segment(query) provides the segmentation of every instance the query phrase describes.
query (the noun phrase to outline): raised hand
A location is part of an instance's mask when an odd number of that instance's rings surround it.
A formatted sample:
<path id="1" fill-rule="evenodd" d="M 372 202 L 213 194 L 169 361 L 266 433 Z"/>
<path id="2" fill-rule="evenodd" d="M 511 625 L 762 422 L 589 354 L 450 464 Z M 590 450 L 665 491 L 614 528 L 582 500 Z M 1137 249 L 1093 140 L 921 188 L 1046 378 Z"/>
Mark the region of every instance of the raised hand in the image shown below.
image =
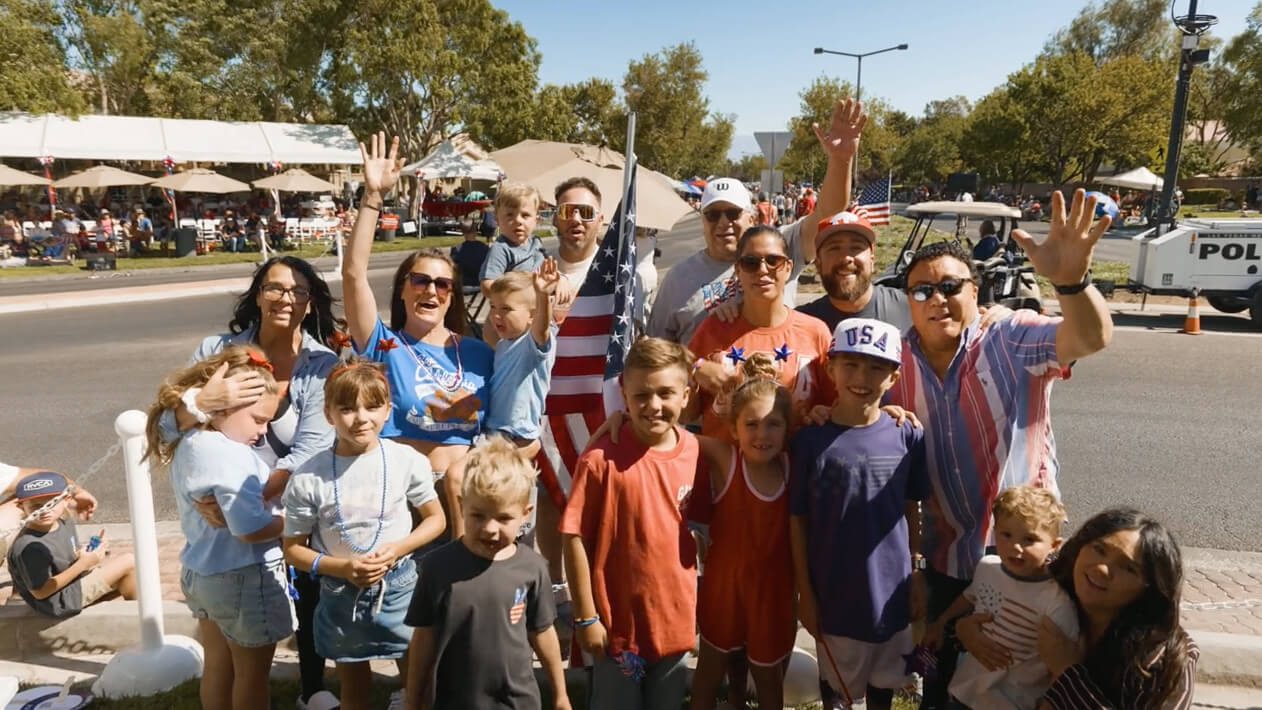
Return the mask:
<path id="1" fill-rule="evenodd" d="M 561 277 L 556 260 L 552 257 L 546 257 L 535 272 L 533 281 L 536 292 L 551 295 L 557 293 Z"/>
<path id="2" fill-rule="evenodd" d="M 813 123 L 812 128 L 822 148 L 831 156 L 850 159 L 858 152 L 861 134 L 869 116 L 863 111 L 861 102 L 848 98 L 835 102 L 830 124 L 827 132 L 823 131 L 818 123 Z"/>
<path id="3" fill-rule="evenodd" d="M 1014 230 L 1012 236 L 1024 250 L 1037 273 L 1050 280 L 1053 285 L 1071 286 L 1080 283 L 1090 267 L 1094 247 L 1111 223 L 1111 218 L 1106 215 L 1093 224 L 1096 202 L 1095 196 L 1087 198 L 1083 189 L 1079 188 L 1075 191 L 1069 212 L 1066 216 L 1063 194 L 1059 191 L 1052 193 L 1050 229 L 1047 239 L 1040 245 L 1024 230 Z"/>
<path id="4" fill-rule="evenodd" d="M 373 193 L 384 195 L 390 192 L 398 181 L 403 163 L 398 156 L 399 139 L 396 135 L 389 144 L 388 153 L 385 133 L 382 131 L 371 135 L 370 146 L 366 148 L 364 143 L 360 141 L 359 146 L 363 163 L 364 184 L 365 194 Z"/>

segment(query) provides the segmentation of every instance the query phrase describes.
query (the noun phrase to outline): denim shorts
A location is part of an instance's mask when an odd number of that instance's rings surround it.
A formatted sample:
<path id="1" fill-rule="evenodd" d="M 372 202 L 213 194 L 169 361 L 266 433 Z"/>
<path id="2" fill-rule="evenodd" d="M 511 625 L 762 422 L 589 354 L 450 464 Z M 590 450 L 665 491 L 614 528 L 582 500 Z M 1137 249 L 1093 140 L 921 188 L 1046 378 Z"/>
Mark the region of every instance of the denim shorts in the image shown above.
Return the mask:
<path id="1" fill-rule="evenodd" d="M 361 587 L 340 578 L 325 576 L 320 578 L 320 597 L 314 616 L 314 640 L 317 653 L 336 662 L 351 663 L 379 659 L 398 659 L 405 653 L 411 637 L 411 630 L 404 622 L 417 580 L 416 564 L 410 556 L 404 556 L 376 585 Z"/>
<path id="2" fill-rule="evenodd" d="M 260 647 L 279 642 L 292 634 L 296 624 L 293 606 L 287 590 L 284 560 L 255 564 L 215 574 L 203 575 L 186 568 L 181 573 L 181 587 L 187 604 L 195 618 L 212 620 L 228 640 L 239 647 Z"/>

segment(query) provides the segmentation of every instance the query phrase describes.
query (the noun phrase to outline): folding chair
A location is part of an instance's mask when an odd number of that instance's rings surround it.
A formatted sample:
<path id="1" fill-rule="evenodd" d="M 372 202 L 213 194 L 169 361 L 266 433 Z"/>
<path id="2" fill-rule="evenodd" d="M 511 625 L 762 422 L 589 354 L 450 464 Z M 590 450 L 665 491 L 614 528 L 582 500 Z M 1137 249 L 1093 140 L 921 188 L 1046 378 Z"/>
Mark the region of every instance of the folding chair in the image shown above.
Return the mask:
<path id="1" fill-rule="evenodd" d="M 285 231 L 286 239 L 296 243 L 300 242 L 300 236 L 299 219 L 295 218 L 285 218 Z"/>
<path id="2" fill-rule="evenodd" d="M 314 239 L 316 235 L 316 220 L 309 218 L 300 219 L 298 224 L 299 240 L 304 243 Z"/>
<path id="3" fill-rule="evenodd" d="M 486 305 L 486 299 L 479 285 L 464 285 L 462 291 L 464 298 L 468 329 L 471 334 L 480 339 L 482 337 L 483 325 L 477 321 Z"/>
<path id="4" fill-rule="evenodd" d="M 218 228 L 214 220 L 208 219 L 202 219 L 197 221 L 197 233 L 198 253 L 209 253 L 219 243 L 220 239 Z"/>

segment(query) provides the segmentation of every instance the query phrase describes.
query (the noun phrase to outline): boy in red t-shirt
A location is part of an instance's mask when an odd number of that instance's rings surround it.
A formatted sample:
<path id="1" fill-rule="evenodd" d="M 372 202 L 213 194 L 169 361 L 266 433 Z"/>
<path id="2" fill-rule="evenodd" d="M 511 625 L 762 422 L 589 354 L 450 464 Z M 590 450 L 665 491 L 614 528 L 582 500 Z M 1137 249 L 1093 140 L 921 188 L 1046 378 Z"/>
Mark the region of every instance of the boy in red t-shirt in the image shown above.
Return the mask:
<path id="1" fill-rule="evenodd" d="M 696 549 L 682 511 L 692 487 L 700 451 L 695 437 L 677 425 L 688 401 L 691 354 L 682 345 L 659 338 L 643 338 L 630 347 L 621 379 L 622 391 L 629 412 L 617 445 L 606 435 L 594 440 L 580 458 L 560 527 L 579 643 L 592 662 L 589 707 L 611 710 L 681 707 L 686 693 L 685 658 L 695 645 Z"/>

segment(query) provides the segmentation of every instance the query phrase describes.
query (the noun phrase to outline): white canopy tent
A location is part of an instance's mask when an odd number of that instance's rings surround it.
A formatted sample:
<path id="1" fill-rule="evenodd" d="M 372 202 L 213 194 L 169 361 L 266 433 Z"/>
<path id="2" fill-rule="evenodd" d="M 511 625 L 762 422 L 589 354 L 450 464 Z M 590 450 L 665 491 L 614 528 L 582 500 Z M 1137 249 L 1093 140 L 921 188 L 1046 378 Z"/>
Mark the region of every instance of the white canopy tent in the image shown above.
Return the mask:
<path id="1" fill-rule="evenodd" d="M 276 161 L 287 164 L 361 164 L 362 160 L 355 137 L 345 125 L 236 122 L 140 117 L 86 115 L 76 119 L 54 114 L 35 115 L 15 112 L 0 112 L 0 156 L 30 158 L 49 156 L 59 159 L 130 161 L 162 161 L 169 156 L 177 162 L 260 163 Z"/>
<path id="2" fill-rule="evenodd" d="M 402 175 L 415 175 L 420 170 L 422 179 L 469 178 L 475 180 L 497 181 L 504 175 L 500 165 L 491 159 L 475 160 L 456 149 L 450 141 L 443 141 L 429 155 L 417 162 L 404 166 Z"/>
<path id="3" fill-rule="evenodd" d="M 1164 180 L 1145 167 L 1141 167 L 1112 176 L 1096 178 L 1096 182 L 1104 184 L 1139 190 L 1159 190 L 1163 188 Z"/>

